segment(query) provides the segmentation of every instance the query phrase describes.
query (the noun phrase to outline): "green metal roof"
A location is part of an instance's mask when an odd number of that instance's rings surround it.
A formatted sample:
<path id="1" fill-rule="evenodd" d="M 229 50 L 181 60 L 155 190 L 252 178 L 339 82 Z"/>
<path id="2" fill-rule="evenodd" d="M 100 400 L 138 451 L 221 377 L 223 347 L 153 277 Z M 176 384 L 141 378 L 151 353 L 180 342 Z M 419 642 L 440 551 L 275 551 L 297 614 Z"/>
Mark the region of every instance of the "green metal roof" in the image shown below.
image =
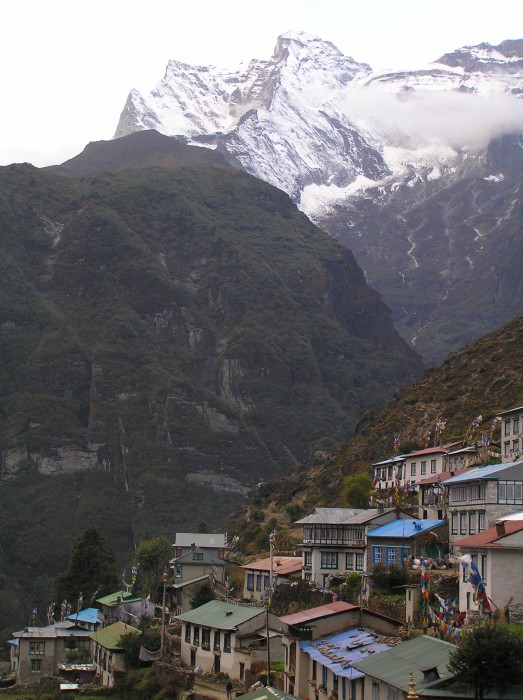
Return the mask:
<path id="1" fill-rule="evenodd" d="M 445 680 L 453 677 L 447 669 L 450 655 L 456 648 L 451 643 L 424 635 L 398 645 L 377 655 L 355 663 L 352 665 L 366 674 L 404 691 L 409 692 L 409 672 L 412 671 L 418 694 L 422 694 L 423 689 L 440 683 Z M 424 681 L 425 677 L 423 671 L 436 667 L 439 674 L 439 680 Z"/>
<path id="2" fill-rule="evenodd" d="M 195 609 L 178 616 L 177 619 L 193 624 L 220 629 L 231 630 L 246 621 L 266 611 L 263 607 L 252 607 L 236 605 L 231 603 L 227 603 L 222 601 L 215 600 L 207 603 Z"/>
<path id="3" fill-rule="evenodd" d="M 129 602 L 136 602 L 141 600 L 141 598 L 136 596 L 131 593 L 124 590 L 120 590 L 101 598 L 95 600 L 102 605 L 109 606 L 116 606 L 118 602 L 118 598 L 120 598 L 122 602 L 128 603 Z"/>
<path id="4" fill-rule="evenodd" d="M 133 627 L 122 622 L 119 621 L 107 627 L 99 630 L 90 634 L 89 637 L 97 643 L 104 647 L 105 649 L 116 650 L 120 649 L 119 643 L 122 636 L 130 632 L 132 633 L 141 634 L 141 631 Z"/>

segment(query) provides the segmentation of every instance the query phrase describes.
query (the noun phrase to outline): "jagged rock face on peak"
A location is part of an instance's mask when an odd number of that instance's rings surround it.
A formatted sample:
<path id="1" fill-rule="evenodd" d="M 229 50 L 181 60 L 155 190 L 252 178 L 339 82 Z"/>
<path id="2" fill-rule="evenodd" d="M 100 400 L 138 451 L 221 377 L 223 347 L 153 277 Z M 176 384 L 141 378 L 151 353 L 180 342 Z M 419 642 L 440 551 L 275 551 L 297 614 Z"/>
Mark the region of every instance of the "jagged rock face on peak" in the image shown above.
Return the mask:
<path id="1" fill-rule="evenodd" d="M 519 250 L 521 234 L 520 208 L 523 167 L 523 100 L 523 40 L 507 40 L 496 46 L 485 44 L 461 48 L 416 71 L 377 71 L 344 55 L 330 43 L 304 33 L 280 35 L 271 60 L 251 61 L 234 70 L 190 66 L 171 60 L 162 81 L 146 96 L 132 90 L 122 113 L 115 137 L 152 127 L 162 133 L 217 150 L 232 164 L 286 191 L 313 221 L 353 251 L 367 278 L 391 308 L 397 328 L 430 363 L 437 362 L 447 354 L 523 312 L 522 292 L 511 268 L 511 259 Z"/>

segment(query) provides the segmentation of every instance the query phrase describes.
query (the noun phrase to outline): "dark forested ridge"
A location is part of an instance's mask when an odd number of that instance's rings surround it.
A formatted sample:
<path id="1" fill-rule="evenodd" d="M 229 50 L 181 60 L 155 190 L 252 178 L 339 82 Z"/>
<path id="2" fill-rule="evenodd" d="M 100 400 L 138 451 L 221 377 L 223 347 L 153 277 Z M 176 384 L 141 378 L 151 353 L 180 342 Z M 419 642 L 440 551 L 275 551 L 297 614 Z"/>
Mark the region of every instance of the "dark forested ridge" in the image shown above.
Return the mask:
<path id="1" fill-rule="evenodd" d="M 159 533 L 193 529 L 203 520 L 213 528 L 242 501 L 251 485 L 285 473 L 294 465 L 308 461 L 316 450 L 333 449 L 349 437 L 363 411 L 381 408 L 400 386 L 420 376 L 421 360 L 397 335 L 381 297 L 368 287 L 350 252 L 337 245 L 301 215 L 285 194 L 221 163 L 216 153 L 205 164 L 201 153 L 177 143 L 171 157 L 154 161 L 155 140 L 149 150 L 140 133 L 119 141 L 117 159 L 107 154 L 104 143 L 92 145 L 60 174 L 25 164 L 0 168 L 0 582 L 0 615 L 7 628 L 49 593 L 50 576 L 64 569 L 73 538 L 92 523 L 100 527 L 124 564 L 136 540 Z"/>

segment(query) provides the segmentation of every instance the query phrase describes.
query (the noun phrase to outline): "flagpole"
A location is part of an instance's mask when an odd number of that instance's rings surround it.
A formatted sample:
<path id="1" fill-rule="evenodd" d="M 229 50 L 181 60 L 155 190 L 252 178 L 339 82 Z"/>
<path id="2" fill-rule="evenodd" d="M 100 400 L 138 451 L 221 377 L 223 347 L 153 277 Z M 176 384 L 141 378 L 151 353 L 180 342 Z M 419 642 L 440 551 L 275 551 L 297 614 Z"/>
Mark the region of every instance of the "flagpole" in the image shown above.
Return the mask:
<path id="1" fill-rule="evenodd" d="M 269 536 L 269 545 L 270 549 L 269 554 L 269 580 L 266 603 L 266 626 L 267 648 L 267 686 L 270 686 L 271 682 L 271 671 L 270 648 L 269 623 L 269 610 L 272 598 L 273 580 L 273 549 L 276 533 L 273 528 Z"/>

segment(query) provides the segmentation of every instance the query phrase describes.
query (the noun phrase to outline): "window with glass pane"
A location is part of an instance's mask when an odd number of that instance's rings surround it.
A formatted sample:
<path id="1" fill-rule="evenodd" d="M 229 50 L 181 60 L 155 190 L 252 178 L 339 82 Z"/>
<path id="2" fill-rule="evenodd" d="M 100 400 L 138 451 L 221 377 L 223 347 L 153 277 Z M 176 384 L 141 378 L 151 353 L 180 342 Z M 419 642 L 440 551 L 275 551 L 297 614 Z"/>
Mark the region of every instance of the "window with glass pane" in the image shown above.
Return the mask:
<path id="1" fill-rule="evenodd" d="M 354 570 L 354 553 L 352 552 L 346 554 L 346 563 L 345 568 L 350 571 Z"/>
<path id="2" fill-rule="evenodd" d="M 338 568 L 338 552 L 321 552 L 321 569 L 334 569 Z"/>
<path id="3" fill-rule="evenodd" d="M 364 568 L 364 554 L 362 553 L 356 553 L 356 570 L 361 572 Z"/>

